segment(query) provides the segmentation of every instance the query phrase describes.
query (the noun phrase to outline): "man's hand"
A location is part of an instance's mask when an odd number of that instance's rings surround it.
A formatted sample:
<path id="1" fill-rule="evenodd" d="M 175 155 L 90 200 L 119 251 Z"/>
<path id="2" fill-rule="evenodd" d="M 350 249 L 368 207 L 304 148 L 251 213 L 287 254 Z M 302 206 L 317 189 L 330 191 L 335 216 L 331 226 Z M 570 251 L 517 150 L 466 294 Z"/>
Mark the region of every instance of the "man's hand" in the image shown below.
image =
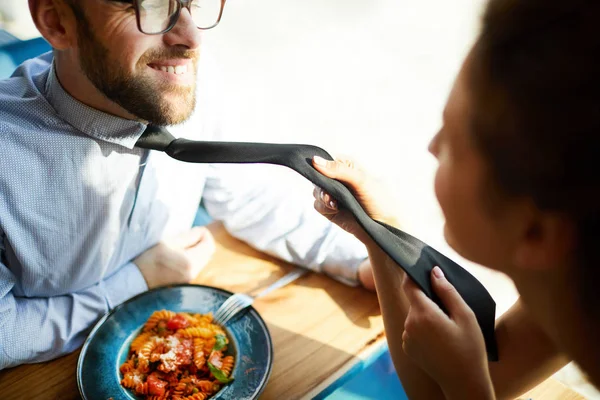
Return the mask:
<path id="1" fill-rule="evenodd" d="M 211 233 L 204 227 L 196 227 L 173 238 L 159 243 L 135 258 L 133 262 L 137 265 L 145 279 L 149 289 L 170 284 L 187 283 L 194 279 L 205 266 L 213 256 L 215 249 L 215 243 Z"/>
<path id="2" fill-rule="evenodd" d="M 358 271 L 358 279 L 361 285 L 365 288 L 369 290 L 374 291 L 375 289 L 375 285 L 372 267 L 370 259 L 366 259 L 366 260 L 362 262 L 359 266 Z"/>
<path id="3" fill-rule="evenodd" d="M 465 398 L 494 399 L 494 391 L 489 373 L 483 336 L 473 312 L 456 290 L 445 277 L 439 267 L 435 267 L 431 274 L 432 288 L 448 311 L 449 316 L 435 303 L 426 296 L 408 276 L 404 276 L 403 289 L 410 303 L 410 308 L 405 323 L 405 330 L 402 337 L 404 352 L 440 385 L 447 399 L 460 399 Z"/>

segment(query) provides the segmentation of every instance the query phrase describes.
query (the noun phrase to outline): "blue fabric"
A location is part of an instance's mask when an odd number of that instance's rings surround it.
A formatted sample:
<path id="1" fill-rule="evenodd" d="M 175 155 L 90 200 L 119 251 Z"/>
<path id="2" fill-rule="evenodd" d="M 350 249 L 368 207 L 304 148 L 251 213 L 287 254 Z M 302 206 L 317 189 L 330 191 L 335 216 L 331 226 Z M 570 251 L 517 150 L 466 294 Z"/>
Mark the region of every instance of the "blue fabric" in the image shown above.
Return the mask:
<path id="1" fill-rule="evenodd" d="M 45 39 L 41 38 L 41 37 L 23 41 L 17 39 L 6 44 L 0 45 L 0 79 L 4 79 L 10 77 L 18 65 L 19 65 L 26 60 L 37 56 L 52 49 L 50 45 Z"/>
<path id="2" fill-rule="evenodd" d="M 8 32 L 4 30 L 0 29 L 0 46 L 13 42 L 19 41 L 21 40 Z"/>

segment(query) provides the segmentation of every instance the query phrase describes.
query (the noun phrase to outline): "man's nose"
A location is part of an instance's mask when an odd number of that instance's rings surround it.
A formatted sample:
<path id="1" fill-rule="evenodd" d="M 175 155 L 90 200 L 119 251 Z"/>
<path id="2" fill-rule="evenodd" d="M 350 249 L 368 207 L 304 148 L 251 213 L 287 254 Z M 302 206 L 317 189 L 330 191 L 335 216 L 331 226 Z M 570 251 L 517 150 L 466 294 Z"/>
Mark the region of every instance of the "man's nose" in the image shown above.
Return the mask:
<path id="1" fill-rule="evenodd" d="M 186 7 L 182 7 L 179 17 L 174 27 L 168 32 L 164 34 L 164 40 L 167 45 L 172 46 L 184 46 L 191 50 L 197 49 L 201 43 L 201 30 L 197 28 L 196 24 L 193 20 L 189 11 Z"/>

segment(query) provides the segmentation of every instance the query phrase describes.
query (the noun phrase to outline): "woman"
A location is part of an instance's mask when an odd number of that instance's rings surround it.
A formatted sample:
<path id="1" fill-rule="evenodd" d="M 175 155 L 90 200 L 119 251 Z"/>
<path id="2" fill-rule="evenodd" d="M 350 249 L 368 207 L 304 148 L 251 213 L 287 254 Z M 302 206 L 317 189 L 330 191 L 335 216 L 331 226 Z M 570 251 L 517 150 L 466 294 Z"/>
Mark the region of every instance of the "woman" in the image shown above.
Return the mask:
<path id="1" fill-rule="evenodd" d="M 437 267 L 431 273 L 432 286 L 449 312 L 449 317 L 424 295 L 370 239 L 349 213 L 337 209 L 335 199 L 316 188 L 315 209 L 358 237 L 368 247 L 391 354 L 408 397 L 461 399 L 513 398 L 530 389 L 573 359 L 598 388 L 600 379 L 600 297 L 596 293 L 600 277 L 594 254 L 600 242 L 600 174 L 595 164 L 600 152 L 600 1 L 515 0 L 492 0 L 487 6 L 481 32 L 456 81 L 445 110 L 443 126 L 430 145 L 430 151 L 440 162 L 435 179 L 435 192 L 445 217 L 445 239 L 463 257 L 510 275 L 520 294 L 518 302 L 495 323 L 500 362 L 487 363 L 483 339 L 472 312 Z M 346 183 L 372 217 L 397 226 L 389 208 L 383 207 L 376 188 L 351 162 L 312 160 L 319 172 Z"/>

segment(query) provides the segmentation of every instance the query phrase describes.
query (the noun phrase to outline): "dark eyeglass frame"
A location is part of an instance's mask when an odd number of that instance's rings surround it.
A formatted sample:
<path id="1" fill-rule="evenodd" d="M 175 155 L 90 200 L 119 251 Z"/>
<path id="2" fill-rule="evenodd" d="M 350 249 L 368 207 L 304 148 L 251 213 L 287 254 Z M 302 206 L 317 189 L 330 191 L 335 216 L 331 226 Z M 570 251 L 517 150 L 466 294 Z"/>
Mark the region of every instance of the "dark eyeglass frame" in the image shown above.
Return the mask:
<path id="1" fill-rule="evenodd" d="M 171 17 L 167 28 L 159 32 L 151 33 L 145 32 L 142 28 L 141 21 L 139 0 L 112 0 L 131 4 L 134 6 L 136 14 L 136 18 L 138 29 L 141 32 L 148 35 L 158 35 L 166 33 L 170 31 L 176 24 L 179 18 L 182 8 L 187 8 L 191 15 L 191 11 L 190 9 L 191 5 L 194 0 L 173 0 L 177 5 L 177 9 Z M 220 0 L 221 4 L 219 15 L 215 23 L 209 27 L 197 28 L 201 30 L 207 30 L 216 27 L 219 23 L 221 19 L 226 1 L 227 0 Z"/>

